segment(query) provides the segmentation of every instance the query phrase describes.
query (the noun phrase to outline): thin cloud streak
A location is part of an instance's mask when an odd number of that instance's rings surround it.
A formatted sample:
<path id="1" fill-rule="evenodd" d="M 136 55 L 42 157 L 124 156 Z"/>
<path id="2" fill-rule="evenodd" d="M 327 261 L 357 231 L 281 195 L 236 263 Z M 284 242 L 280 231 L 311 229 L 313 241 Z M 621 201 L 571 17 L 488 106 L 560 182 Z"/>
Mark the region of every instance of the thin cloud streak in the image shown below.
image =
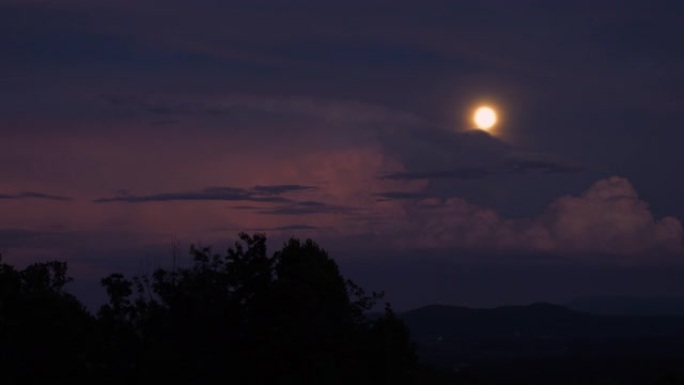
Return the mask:
<path id="1" fill-rule="evenodd" d="M 304 215 L 331 214 L 352 214 L 358 210 L 355 208 L 328 204 L 323 202 L 313 201 L 302 201 L 300 202 L 290 202 L 284 205 L 269 209 L 256 211 L 260 214 L 275 215 L 291 215 L 295 216 Z"/>
<path id="2" fill-rule="evenodd" d="M 502 175 L 525 174 L 537 174 L 560 175 L 580 173 L 586 169 L 585 167 L 550 161 L 529 159 L 525 160 L 511 160 L 500 166 L 494 167 L 462 167 L 445 170 L 428 171 L 420 172 L 404 172 L 392 173 L 381 176 L 382 179 L 399 180 L 443 179 L 470 180 L 482 179 L 489 176 Z"/>
<path id="3" fill-rule="evenodd" d="M 48 194 L 36 192 L 22 192 L 14 194 L 0 194 L 0 200 L 10 200 L 33 199 L 40 199 L 58 201 L 70 201 L 71 199 L 70 197 Z"/>
<path id="4" fill-rule="evenodd" d="M 133 203 L 156 202 L 179 201 L 247 201 L 256 202 L 279 203 L 290 202 L 291 200 L 277 196 L 287 193 L 301 191 L 316 190 L 318 187 L 301 185 L 272 185 L 268 186 L 256 186 L 250 189 L 246 189 L 230 187 L 210 187 L 200 191 L 178 192 L 174 192 L 145 195 L 134 195 L 124 194 L 115 197 L 101 198 L 92 201 L 96 203 L 107 203 L 116 202 Z"/>

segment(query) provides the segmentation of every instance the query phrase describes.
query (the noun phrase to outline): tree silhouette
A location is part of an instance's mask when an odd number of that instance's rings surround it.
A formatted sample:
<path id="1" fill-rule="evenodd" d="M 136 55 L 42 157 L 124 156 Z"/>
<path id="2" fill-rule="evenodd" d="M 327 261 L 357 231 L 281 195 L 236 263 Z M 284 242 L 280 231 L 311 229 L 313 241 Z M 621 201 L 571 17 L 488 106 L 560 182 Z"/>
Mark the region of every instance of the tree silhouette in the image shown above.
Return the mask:
<path id="1" fill-rule="evenodd" d="M 188 267 L 156 270 L 151 274 L 129 278 L 117 272 L 100 280 L 110 299 L 93 317 L 65 288 L 70 281 L 65 262 L 35 263 L 20 271 L 0 260 L 0 368 L 7 383 L 70 383 L 85 381 L 112 384 L 170 381 L 193 384 L 209 384 L 218 382 L 293 384 L 309 383 L 348 384 L 408 383 L 412 381 L 416 366 L 414 350 L 406 328 L 387 305 L 385 313 L 368 319 L 367 313 L 383 295 L 375 292 L 368 295 L 357 285 L 343 277 L 333 259 L 313 241 L 292 239 L 270 256 L 267 251 L 265 234 L 243 235 L 225 254 L 214 253 L 211 248 L 191 247 L 192 264 Z"/>
<path id="2" fill-rule="evenodd" d="M 118 273 L 101 280 L 111 298 L 99 313 L 100 320 L 109 325 L 114 341 L 129 341 L 128 346 L 118 346 L 118 356 L 139 357 L 130 362 L 131 376 L 152 380 L 165 376 L 191 383 L 209 383 L 228 374 L 242 383 L 261 383 L 265 381 L 279 383 L 386 383 L 387 378 L 408 380 L 415 364 L 415 357 L 407 330 L 388 308 L 386 314 L 371 322 L 363 315 L 382 297 L 377 292 L 367 296 L 362 289 L 341 275 L 336 263 L 313 241 L 292 239 L 270 257 L 267 253 L 266 238 L 263 234 L 243 235 L 224 255 L 213 253 L 211 248 L 191 248 L 193 266 L 174 270 L 158 269 L 151 275 L 127 279 Z"/>
<path id="3" fill-rule="evenodd" d="M 66 381 L 71 379 L 82 378 L 90 373 L 88 368 L 93 366 L 90 360 L 90 341 L 85 337 L 86 333 L 94 328 L 94 320 L 76 298 L 64 291 L 64 287 L 71 279 L 66 276 L 67 266 L 65 262 L 50 262 L 33 264 L 20 271 L 3 262 L 0 257 L 0 365 L 3 375 L 3 380 L 8 383 L 19 382 L 27 383 L 48 381 L 53 382 Z"/>

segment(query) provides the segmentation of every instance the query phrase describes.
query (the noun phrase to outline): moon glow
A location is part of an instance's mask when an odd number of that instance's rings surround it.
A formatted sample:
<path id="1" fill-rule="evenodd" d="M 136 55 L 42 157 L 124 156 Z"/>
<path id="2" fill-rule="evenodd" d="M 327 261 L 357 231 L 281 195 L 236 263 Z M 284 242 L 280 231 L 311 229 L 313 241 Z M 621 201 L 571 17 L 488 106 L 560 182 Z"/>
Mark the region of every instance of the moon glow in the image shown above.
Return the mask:
<path id="1" fill-rule="evenodd" d="M 488 131 L 497 123 L 497 114 L 493 109 L 489 107 L 484 106 L 477 108 L 473 116 L 473 120 L 475 124 L 476 128 L 483 130 Z"/>

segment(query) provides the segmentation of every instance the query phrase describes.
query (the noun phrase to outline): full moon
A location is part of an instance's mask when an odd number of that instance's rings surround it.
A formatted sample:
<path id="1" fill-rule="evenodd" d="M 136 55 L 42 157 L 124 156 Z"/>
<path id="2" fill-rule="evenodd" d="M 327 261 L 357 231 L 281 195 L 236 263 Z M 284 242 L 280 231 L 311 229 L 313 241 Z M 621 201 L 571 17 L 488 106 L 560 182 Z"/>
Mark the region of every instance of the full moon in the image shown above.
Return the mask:
<path id="1" fill-rule="evenodd" d="M 488 107 L 479 107 L 475 112 L 473 116 L 473 120 L 477 128 L 487 131 L 495 125 L 497 121 L 497 114 L 492 108 Z"/>

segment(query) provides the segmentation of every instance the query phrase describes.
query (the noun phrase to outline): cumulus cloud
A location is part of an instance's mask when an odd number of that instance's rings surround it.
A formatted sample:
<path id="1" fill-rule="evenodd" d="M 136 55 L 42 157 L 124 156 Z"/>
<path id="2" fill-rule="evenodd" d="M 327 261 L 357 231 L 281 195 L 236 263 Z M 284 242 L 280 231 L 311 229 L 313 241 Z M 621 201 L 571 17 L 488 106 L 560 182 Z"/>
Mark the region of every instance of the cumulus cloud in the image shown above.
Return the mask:
<path id="1" fill-rule="evenodd" d="M 625 178 L 613 177 L 597 182 L 581 196 L 565 196 L 554 201 L 539 222 L 547 226 L 556 247 L 574 251 L 604 251 L 624 254 L 639 253 L 657 249 L 681 251 L 683 230 L 680 221 L 670 216 L 656 220 L 650 210 L 648 204 L 640 199 L 632 185 Z"/>
<path id="2" fill-rule="evenodd" d="M 515 250 L 566 254 L 592 254 L 635 255 L 651 253 L 682 253 L 684 231 L 679 220 L 672 217 L 655 219 L 647 203 L 639 199 L 637 192 L 626 178 L 613 177 L 595 182 L 587 191 L 577 196 L 564 196 L 556 199 L 537 217 L 525 219 L 505 219 L 493 210 L 470 203 L 460 198 L 438 199 L 423 199 L 408 207 L 412 237 L 424 246 L 440 246 L 448 245 L 483 249 Z"/>

